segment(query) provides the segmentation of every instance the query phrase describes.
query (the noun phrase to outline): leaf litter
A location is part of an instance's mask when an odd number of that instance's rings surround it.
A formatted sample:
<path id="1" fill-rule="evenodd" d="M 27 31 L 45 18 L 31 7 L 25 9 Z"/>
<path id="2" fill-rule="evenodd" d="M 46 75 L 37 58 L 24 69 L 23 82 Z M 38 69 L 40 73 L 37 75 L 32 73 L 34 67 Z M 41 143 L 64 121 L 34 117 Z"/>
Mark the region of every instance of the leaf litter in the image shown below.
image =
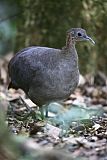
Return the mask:
<path id="1" fill-rule="evenodd" d="M 49 159 L 53 159 L 50 157 L 50 153 L 59 160 L 62 159 L 81 159 L 85 160 L 89 159 L 94 160 L 101 159 L 99 160 L 107 159 L 107 97 L 107 77 L 101 72 L 96 73 L 94 76 L 91 74 L 84 76 L 80 75 L 80 80 L 78 88 L 75 91 L 64 103 L 56 103 L 56 102 L 49 104 L 48 108 L 49 110 L 49 118 L 42 120 L 40 116 L 39 110 L 37 106 L 27 98 L 25 94 L 20 90 L 16 91 L 12 89 L 8 91 L 7 88 L 8 81 L 7 68 L 7 58 L 1 59 L 0 85 L 0 108 L 5 116 L 5 121 L 12 135 L 14 134 L 15 143 L 19 144 L 19 151 L 22 147 L 24 153 L 28 152 L 30 154 L 25 154 L 22 159 L 33 159 L 35 156 L 38 160 L 39 155 L 41 160 Z"/>

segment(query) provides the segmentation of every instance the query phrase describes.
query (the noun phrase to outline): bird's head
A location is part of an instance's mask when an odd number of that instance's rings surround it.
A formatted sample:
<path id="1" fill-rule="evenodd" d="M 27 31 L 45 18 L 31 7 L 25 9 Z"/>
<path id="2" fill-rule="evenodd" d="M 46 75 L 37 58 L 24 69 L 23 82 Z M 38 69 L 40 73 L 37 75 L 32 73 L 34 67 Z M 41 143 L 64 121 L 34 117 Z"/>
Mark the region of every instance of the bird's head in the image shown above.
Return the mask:
<path id="1" fill-rule="evenodd" d="M 72 38 L 73 41 L 82 41 L 87 40 L 93 43 L 94 45 L 95 43 L 91 37 L 87 36 L 86 31 L 84 29 L 80 28 L 71 28 L 73 29 L 69 29 L 67 32 L 67 35 Z"/>

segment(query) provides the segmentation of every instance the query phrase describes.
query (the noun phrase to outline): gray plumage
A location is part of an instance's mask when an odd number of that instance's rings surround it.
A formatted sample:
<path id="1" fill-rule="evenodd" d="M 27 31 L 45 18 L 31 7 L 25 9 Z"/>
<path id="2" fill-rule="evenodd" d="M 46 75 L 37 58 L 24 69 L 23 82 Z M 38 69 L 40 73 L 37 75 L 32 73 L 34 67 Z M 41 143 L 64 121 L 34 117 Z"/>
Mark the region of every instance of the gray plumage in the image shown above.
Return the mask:
<path id="1" fill-rule="evenodd" d="M 87 40 L 91 40 L 94 44 L 94 42 L 91 38 L 87 36 L 85 30 L 84 30 L 80 28 L 73 28 L 75 29 L 71 29 L 67 32 L 66 45 L 66 46 L 61 49 L 57 49 L 45 47 L 42 47 L 34 46 L 26 48 L 20 51 L 13 57 L 9 63 L 9 75 L 11 79 L 10 83 L 9 88 L 13 88 L 17 89 L 20 88 L 25 91 L 25 92 L 31 100 L 39 106 L 49 103 L 53 101 L 58 101 L 63 100 L 69 97 L 70 94 L 74 91 L 78 84 L 79 78 L 78 62 L 78 58 L 77 53 L 75 47 L 75 41 Z"/>

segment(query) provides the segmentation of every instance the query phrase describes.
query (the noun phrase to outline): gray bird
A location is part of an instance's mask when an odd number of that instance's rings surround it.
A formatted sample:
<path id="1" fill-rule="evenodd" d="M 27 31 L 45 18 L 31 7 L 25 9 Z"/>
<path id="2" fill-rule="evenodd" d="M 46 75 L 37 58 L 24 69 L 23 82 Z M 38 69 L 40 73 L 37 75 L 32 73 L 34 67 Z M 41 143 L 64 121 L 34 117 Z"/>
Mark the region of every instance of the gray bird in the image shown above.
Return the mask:
<path id="1" fill-rule="evenodd" d="M 33 46 L 23 49 L 16 54 L 10 61 L 8 66 L 9 74 L 11 81 L 8 88 L 12 88 L 16 89 L 21 88 L 34 103 L 43 108 L 42 106 L 54 101 L 62 101 L 68 98 L 73 91 L 74 91 L 78 84 L 79 78 L 78 60 L 78 56 L 76 51 L 75 46 L 76 41 L 81 41 L 86 40 L 90 41 L 94 44 L 95 42 L 88 36 L 87 35 L 85 30 L 80 28 L 73 28 L 67 31 L 66 42 L 66 46 L 61 49 L 57 49 L 45 47 Z"/>

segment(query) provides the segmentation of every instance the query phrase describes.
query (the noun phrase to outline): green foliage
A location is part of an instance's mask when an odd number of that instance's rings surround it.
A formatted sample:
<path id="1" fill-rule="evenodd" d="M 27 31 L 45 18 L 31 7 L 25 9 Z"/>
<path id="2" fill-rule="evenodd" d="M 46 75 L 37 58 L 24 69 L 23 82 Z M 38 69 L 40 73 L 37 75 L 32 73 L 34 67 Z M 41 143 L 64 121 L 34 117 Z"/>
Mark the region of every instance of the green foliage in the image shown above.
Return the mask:
<path id="1" fill-rule="evenodd" d="M 14 2 L 14 5 L 12 1 L 12 3 L 9 3 L 5 0 L 2 3 L 0 0 L 0 55 L 7 54 L 5 53 L 12 51 L 13 49 L 14 43 L 15 31 L 16 33 L 14 18 L 15 18 L 14 14 L 16 14 L 16 7 Z M 10 20 L 11 18 L 11 22 Z"/>
<path id="2" fill-rule="evenodd" d="M 91 121 L 92 117 L 94 116 L 98 117 L 103 115 L 104 111 L 100 105 L 99 109 L 97 105 L 97 107 L 95 106 L 94 105 L 91 109 L 89 108 L 85 105 L 84 106 L 82 105 L 69 105 L 69 109 L 64 109 L 64 108 L 61 104 L 57 103 L 50 103 L 48 107 L 50 111 L 55 112 L 53 113 L 57 113 L 57 116 L 54 118 L 52 118 L 52 121 L 54 121 L 54 124 L 64 125 L 64 127 L 70 127 L 68 126 L 72 124 L 71 123 L 75 121 L 76 122 L 82 121 L 81 122 L 84 120 L 88 120 Z"/>
<path id="3" fill-rule="evenodd" d="M 106 36 L 107 30 L 106 31 L 107 21 L 107 1 L 105 0 L 70 0 L 63 1 L 61 0 L 45 0 L 47 1 L 41 0 L 20 0 L 22 1 L 15 0 L 18 5 L 20 9 L 21 14 L 17 17 L 17 30 L 18 28 L 16 43 L 16 50 L 26 47 L 30 45 L 38 45 L 52 47 L 56 48 L 60 48 L 65 45 L 65 42 L 66 30 L 73 27 L 81 27 L 85 29 L 86 29 L 87 33 L 95 40 L 96 44 L 97 45 L 93 46 L 86 42 L 77 45 L 77 48 L 79 56 L 80 72 L 85 73 L 90 71 L 92 72 L 96 72 L 96 70 L 102 70 L 106 72 L 106 65 L 107 53 L 106 48 L 107 40 Z"/>

